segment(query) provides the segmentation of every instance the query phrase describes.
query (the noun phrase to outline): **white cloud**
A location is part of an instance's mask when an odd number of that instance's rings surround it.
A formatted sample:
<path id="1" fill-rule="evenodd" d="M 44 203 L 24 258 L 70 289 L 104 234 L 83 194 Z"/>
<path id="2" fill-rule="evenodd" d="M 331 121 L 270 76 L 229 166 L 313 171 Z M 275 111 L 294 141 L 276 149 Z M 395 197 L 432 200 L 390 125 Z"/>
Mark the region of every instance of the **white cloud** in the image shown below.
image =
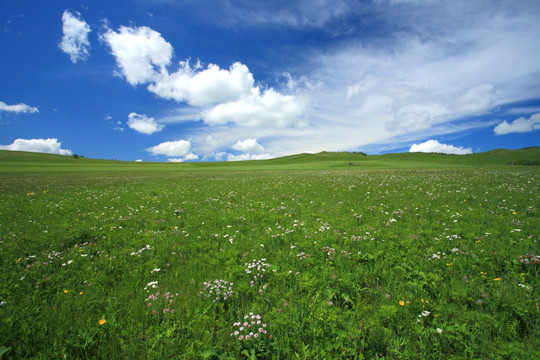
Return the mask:
<path id="1" fill-rule="evenodd" d="M 414 144 L 410 147 L 409 152 L 439 153 L 450 154 L 469 154 L 473 153 L 471 148 L 456 147 L 452 145 L 444 144 L 440 143 L 436 140 L 429 140 L 425 142 L 420 144 Z"/>
<path id="2" fill-rule="evenodd" d="M 535 113 L 528 118 L 524 117 L 519 118 L 510 123 L 504 121 L 495 127 L 494 130 L 495 134 L 499 135 L 503 135 L 511 133 L 522 133 L 531 132 L 536 130 L 540 130 L 540 113 Z"/>
<path id="3" fill-rule="evenodd" d="M 138 132 L 149 135 L 162 130 L 164 126 L 157 123 L 154 118 L 149 118 L 144 114 L 138 114 L 133 112 L 128 115 L 128 119 L 127 125 L 132 129 Z"/>
<path id="4" fill-rule="evenodd" d="M 166 72 L 162 72 L 148 88 L 148 90 L 165 99 L 172 99 L 179 102 L 184 101 L 193 106 L 208 106 L 213 104 L 234 101 L 249 95 L 254 83 L 253 75 L 249 71 L 246 65 L 236 62 L 228 70 L 220 69 L 217 65 L 211 64 L 204 70 L 200 70 L 202 66 L 199 62 L 195 67 L 191 67 L 188 61 L 182 61 L 177 72 L 170 74 Z"/>
<path id="5" fill-rule="evenodd" d="M 493 100 L 495 100 L 494 85 L 487 83 L 478 85 L 466 90 L 462 93 L 458 95 L 450 102 L 451 106 L 455 112 L 462 113 L 469 115 L 480 115 L 489 111 L 493 106 Z"/>
<path id="6" fill-rule="evenodd" d="M 145 26 L 135 28 L 122 26 L 117 33 L 110 29 L 101 37 L 109 46 L 116 60 L 122 74 L 131 85 L 141 84 L 154 81 L 158 74 L 156 67 L 162 72 L 166 72 L 165 66 L 169 64 L 171 60 L 173 49 L 171 45 L 161 37 L 161 34 Z"/>
<path id="7" fill-rule="evenodd" d="M 237 62 L 232 64 L 227 71 L 211 63 L 205 70 L 199 62 L 192 67 L 187 60 L 180 62 L 178 70 L 172 73 L 168 72 L 166 66 L 170 64 L 173 50 L 171 45 L 157 32 L 147 27 L 121 27 L 118 32 L 109 29 L 102 37 L 109 45 L 123 76 L 131 85 L 148 84 L 148 90 L 160 97 L 186 103 L 192 106 L 203 107 L 202 118 L 209 125 L 225 124 L 230 122 L 245 126 L 264 126 L 284 128 L 291 126 L 301 127 L 306 124 L 305 114 L 306 101 L 295 95 L 284 95 L 271 88 L 264 90 L 255 85 L 253 76 L 246 65 Z"/>
<path id="8" fill-rule="evenodd" d="M 261 160 L 274 158 L 276 156 L 269 154 L 243 154 L 237 155 L 231 154 L 227 154 L 227 161 L 235 161 L 256 160 Z"/>
<path id="9" fill-rule="evenodd" d="M 199 158 L 199 156 L 195 154 L 191 153 L 188 153 L 185 157 L 184 155 L 184 160 L 188 161 L 189 160 L 195 160 Z"/>
<path id="10" fill-rule="evenodd" d="M 258 87 L 252 89 L 249 96 L 236 101 L 219 104 L 202 112 L 203 121 L 210 125 L 220 125 L 230 123 L 234 123 L 242 126 L 253 127 L 274 127 L 278 128 L 297 127 L 301 128 L 307 125 L 307 121 L 305 117 L 306 105 L 301 99 L 292 95 L 283 95 L 271 88 L 266 90 L 261 95 L 261 91 Z"/>
<path id="11" fill-rule="evenodd" d="M 198 155 L 194 154 L 190 152 L 183 157 L 179 158 L 169 158 L 168 161 L 171 162 L 182 162 L 186 161 L 199 159 Z"/>
<path id="12" fill-rule="evenodd" d="M 32 152 L 47 153 L 65 155 L 71 155 L 72 151 L 68 149 L 61 149 L 61 143 L 55 138 L 50 138 L 46 139 L 16 139 L 12 144 L 6 145 L 0 145 L 0 150 L 25 151 Z"/>
<path id="13" fill-rule="evenodd" d="M 89 54 L 90 43 L 88 39 L 88 35 L 91 31 L 90 27 L 84 20 L 80 19 L 80 13 L 76 12 L 75 15 L 67 10 L 65 10 L 62 16 L 63 28 L 63 35 L 62 40 L 59 46 L 62 51 L 70 56 L 71 62 L 76 63 L 80 60 L 84 60 L 88 58 Z"/>
<path id="14" fill-rule="evenodd" d="M 14 105 L 8 105 L 0 100 L 0 111 L 12 112 L 17 113 L 34 113 L 39 112 L 38 108 L 30 106 L 26 104 L 22 103 Z"/>
<path id="15" fill-rule="evenodd" d="M 231 147 L 235 150 L 248 153 L 260 153 L 264 151 L 264 147 L 262 145 L 258 144 L 256 139 L 247 139 L 242 141 L 238 141 Z"/>
<path id="16" fill-rule="evenodd" d="M 170 141 L 164 142 L 155 146 L 149 148 L 146 150 L 154 155 L 163 155 L 171 157 L 182 157 L 188 155 L 191 147 L 191 142 L 184 140 L 180 140 L 176 141 Z"/>

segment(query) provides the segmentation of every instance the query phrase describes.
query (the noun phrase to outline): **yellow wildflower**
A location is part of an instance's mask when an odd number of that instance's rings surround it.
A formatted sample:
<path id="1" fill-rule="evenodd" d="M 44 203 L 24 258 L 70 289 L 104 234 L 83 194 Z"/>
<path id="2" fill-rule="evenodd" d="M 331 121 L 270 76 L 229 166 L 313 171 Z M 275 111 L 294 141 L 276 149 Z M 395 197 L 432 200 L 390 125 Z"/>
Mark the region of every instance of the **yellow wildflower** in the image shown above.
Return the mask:
<path id="1" fill-rule="evenodd" d="M 100 324 L 98 325 L 102 325 L 106 323 L 106 320 L 104 319 L 100 319 L 98 323 Z"/>
<path id="2" fill-rule="evenodd" d="M 406 305 L 405 304 L 405 303 L 402 299 L 400 302 L 399 300 L 399 305 L 402 306 Z"/>
<path id="3" fill-rule="evenodd" d="M 493 281 L 501 281 L 501 278 L 494 278 Z"/>

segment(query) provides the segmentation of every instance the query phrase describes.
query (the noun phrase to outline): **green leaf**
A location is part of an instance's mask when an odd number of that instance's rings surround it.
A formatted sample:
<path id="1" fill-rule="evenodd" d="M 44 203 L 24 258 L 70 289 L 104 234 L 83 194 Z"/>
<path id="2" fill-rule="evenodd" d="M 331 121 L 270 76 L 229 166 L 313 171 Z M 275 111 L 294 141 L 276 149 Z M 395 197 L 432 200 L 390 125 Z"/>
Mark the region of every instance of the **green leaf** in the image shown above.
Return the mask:
<path id="1" fill-rule="evenodd" d="M 1 357 L 6 354 L 12 350 L 12 348 L 10 347 L 1 346 L 0 349 L 0 357 Z"/>

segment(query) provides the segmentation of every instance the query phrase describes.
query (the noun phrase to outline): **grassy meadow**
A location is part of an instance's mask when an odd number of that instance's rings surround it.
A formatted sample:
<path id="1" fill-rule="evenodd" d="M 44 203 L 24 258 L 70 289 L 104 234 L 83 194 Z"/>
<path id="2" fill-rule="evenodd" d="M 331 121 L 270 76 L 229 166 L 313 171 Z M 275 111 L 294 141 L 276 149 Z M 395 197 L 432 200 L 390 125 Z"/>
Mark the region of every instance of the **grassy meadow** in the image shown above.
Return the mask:
<path id="1" fill-rule="evenodd" d="M 127 163 L 27 153 L 0 152 L 0 359 L 469 359 L 540 359 L 540 249 L 537 241 L 540 228 L 540 167 L 506 165 L 511 161 L 540 159 L 538 148 L 514 152 L 499 151 L 460 157 L 429 154 L 390 154 L 377 157 L 346 153 L 307 155 L 258 162 L 194 164 Z"/>

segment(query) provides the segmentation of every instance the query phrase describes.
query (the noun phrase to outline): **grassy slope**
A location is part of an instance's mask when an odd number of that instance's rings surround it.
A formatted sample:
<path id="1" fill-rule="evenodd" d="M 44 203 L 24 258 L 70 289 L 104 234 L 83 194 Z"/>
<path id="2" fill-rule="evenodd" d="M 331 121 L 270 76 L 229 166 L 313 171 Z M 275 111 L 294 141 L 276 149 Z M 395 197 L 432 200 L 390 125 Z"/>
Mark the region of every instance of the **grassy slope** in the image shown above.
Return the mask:
<path id="1" fill-rule="evenodd" d="M 529 160 L 534 161 L 540 160 L 540 148 L 527 148 L 529 149 L 512 150 L 498 149 L 487 152 L 467 155 L 451 155 L 416 153 L 402 153 L 364 156 L 346 152 L 324 152 L 316 154 L 300 154 L 267 160 L 232 162 L 168 163 L 153 162 L 139 163 L 122 161 L 89 159 L 83 158 L 75 159 L 70 156 L 25 152 L 0 151 L 0 176 L 15 176 L 23 174 L 68 173 L 76 174 L 82 172 L 115 173 L 136 172 L 142 174 L 146 173 L 151 174 L 182 170 L 230 170 L 235 171 L 250 170 L 311 169 L 315 170 L 336 169 L 344 169 L 411 168 L 448 168 L 471 167 L 505 166 L 511 161 Z"/>

